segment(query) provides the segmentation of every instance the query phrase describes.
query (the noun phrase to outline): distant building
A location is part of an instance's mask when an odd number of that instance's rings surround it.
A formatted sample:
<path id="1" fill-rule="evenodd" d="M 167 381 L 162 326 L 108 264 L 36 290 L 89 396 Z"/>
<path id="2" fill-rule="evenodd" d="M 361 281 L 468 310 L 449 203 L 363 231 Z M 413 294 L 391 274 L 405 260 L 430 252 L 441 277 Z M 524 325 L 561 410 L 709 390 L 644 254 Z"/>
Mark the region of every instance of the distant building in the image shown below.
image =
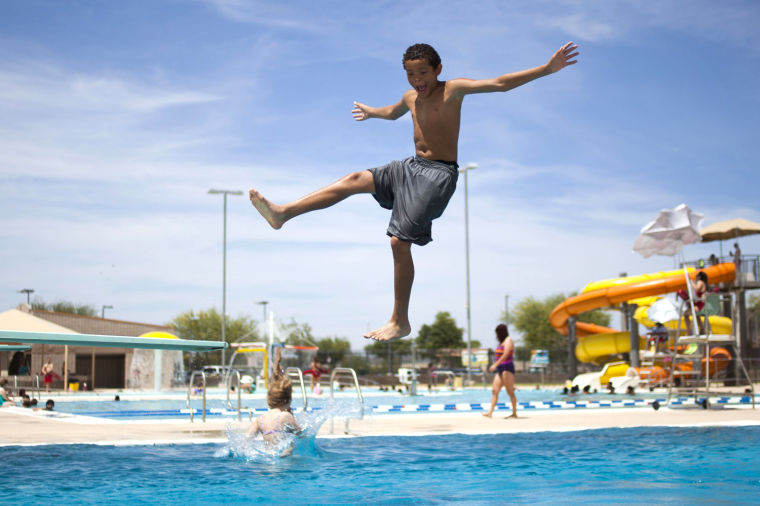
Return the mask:
<path id="1" fill-rule="evenodd" d="M 124 388 L 153 390 L 155 386 L 154 374 L 156 369 L 155 358 L 161 357 L 161 389 L 169 388 L 181 382 L 184 375 L 181 351 L 154 350 L 122 348 L 79 346 L 68 346 L 68 371 L 69 383 L 78 383 L 81 390 L 87 383 L 87 388 Z M 24 303 L 14 309 L 0 314 L 0 329 L 57 332 L 125 336 L 139 336 L 151 332 L 162 332 L 171 333 L 173 329 L 168 326 L 125 321 L 66 313 L 32 309 Z M 44 362 L 50 357 L 57 375 L 64 376 L 64 346 L 57 345 L 33 344 L 30 352 L 24 352 L 23 360 L 13 361 L 14 352 L 0 352 L 0 376 L 18 374 L 17 370 L 8 370 L 15 363 L 26 363 L 30 377 L 21 379 L 21 383 L 30 386 L 35 374 L 39 374 Z M 53 387 L 62 389 L 64 380 L 58 380 Z M 92 377 L 94 359 L 94 382 Z"/>

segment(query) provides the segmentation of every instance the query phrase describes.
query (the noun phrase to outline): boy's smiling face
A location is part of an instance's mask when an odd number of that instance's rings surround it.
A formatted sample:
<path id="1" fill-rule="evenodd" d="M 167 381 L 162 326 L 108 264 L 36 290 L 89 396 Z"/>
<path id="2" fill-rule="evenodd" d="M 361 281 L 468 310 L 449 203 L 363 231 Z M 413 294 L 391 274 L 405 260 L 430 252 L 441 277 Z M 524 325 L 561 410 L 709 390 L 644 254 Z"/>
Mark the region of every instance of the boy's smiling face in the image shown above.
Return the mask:
<path id="1" fill-rule="evenodd" d="M 417 91 L 419 97 L 424 98 L 430 95 L 437 86 L 438 82 L 438 77 L 442 68 L 440 64 L 434 69 L 427 60 L 420 59 L 418 60 L 408 60 L 404 62 L 404 67 L 406 71 L 409 84 Z"/>

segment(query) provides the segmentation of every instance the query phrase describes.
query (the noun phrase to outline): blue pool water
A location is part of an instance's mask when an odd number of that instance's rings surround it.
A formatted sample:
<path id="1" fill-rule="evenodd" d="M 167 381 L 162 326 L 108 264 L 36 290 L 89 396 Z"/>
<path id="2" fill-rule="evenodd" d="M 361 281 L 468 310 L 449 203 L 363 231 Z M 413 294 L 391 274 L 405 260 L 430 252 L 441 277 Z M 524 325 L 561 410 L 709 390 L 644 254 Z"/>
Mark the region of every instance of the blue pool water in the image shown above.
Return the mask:
<path id="1" fill-rule="evenodd" d="M 186 408 L 186 399 L 180 396 L 170 397 L 159 400 L 131 400 L 125 395 L 119 403 L 112 400 L 95 400 L 84 397 L 80 400 L 64 400 L 56 403 L 56 410 L 63 412 L 113 418 L 185 417 L 189 415 L 180 411 Z M 423 390 L 422 395 L 414 396 L 363 391 L 366 406 L 387 406 L 445 404 L 490 403 L 491 394 L 490 389 L 472 389 L 456 392 L 437 392 L 433 395 L 429 395 Z M 589 401 L 593 402 L 612 401 L 620 402 L 631 400 L 631 396 L 601 393 L 590 395 L 568 396 L 557 390 L 518 389 L 516 395 L 519 403 L 537 402 Z M 217 392 L 215 396 L 207 400 L 206 409 L 220 411 L 228 406 L 222 394 Z M 242 406 L 262 410 L 266 409 L 266 400 L 262 395 L 254 398 L 243 398 Z M 321 396 L 310 396 L 308 403 L 311 408 L 326 408 L 330 403 L 329 393 Z M 349 392 L 336 397 L 335 403 L 342 406 L 358 405 L 356 394 Z M 662 398 L 663 394 L 651 394 L 647 392 L 639 392 L 635 398 L 641 400 Z M 202 402 L 198 396 L 191 399 L 191 407 L 200 413 Z M 294 392 L 293 408 L 299 409 L 303 404 L 299 392 Z M 503 390 L 500 394 L 500 403 L 509 402 Z M 234 408 L 238 404 L 235 394 L 230 396 Z M 209 416 L 215 416 L 219 413 L 210 413 Z"/>
<path id="2" fill-rule="evenodd" d="M 754 503 L 760 495 L 760 427 L 661 428 L 647 428 L 489 435 L 462 435 L 302 440 L 292 458 L 242 457 L 233 434 L 230 444 L 127 446 L 58 445 L 2 448 L 3 472 L 0 476 L 0 501 L 5 504 L 48 502 L 59 504 L 131 503 L 140 504 L 208 504 L 264 502 L 310 504 L 339 503 L 421 503 L 464 502 L 470 504 L 515 503 Z"/>

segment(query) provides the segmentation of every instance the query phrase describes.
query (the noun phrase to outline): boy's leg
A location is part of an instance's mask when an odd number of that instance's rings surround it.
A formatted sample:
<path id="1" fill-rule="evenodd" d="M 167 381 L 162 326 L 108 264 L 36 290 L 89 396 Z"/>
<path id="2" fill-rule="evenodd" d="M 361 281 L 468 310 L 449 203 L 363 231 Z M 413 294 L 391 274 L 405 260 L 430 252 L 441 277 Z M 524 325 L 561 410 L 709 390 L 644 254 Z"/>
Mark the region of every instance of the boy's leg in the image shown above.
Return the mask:
<path id="1" fill-rule="evenodd" d="M 369 170 L 351 173 L 331 184 L 288 204 L 280 205 L 270 202 L 254 189 L 249 189 L 249 198 L 254 206 L 273 228 L 278 229 L 288 220 L 304 213 L 329 207 L 352 195 L 360 193 L 373 193 L 375 189 L 373 175 Z"/>
<path id="2" fill-rule="evenodd" d="M 387 324 L 364 335 L 364 337 L 370 338 L 380 341 L 391 341 L 406 336 L 412 331 L 408 318 L 408 311 L 411 291 L 414 275 L 414 267 L 411 252 L 412 243 L 391 236 L 391 243 L 394 265 L 394 305 L 391 317 Z"/>

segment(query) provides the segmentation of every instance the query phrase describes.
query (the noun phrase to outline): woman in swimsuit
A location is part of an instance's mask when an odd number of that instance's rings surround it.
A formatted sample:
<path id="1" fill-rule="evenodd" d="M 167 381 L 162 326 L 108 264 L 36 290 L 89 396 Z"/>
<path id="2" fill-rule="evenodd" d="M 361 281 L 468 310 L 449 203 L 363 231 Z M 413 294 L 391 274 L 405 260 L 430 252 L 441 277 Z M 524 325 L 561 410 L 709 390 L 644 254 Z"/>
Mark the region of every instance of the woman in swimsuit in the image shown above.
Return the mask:
<path id="1" fill-rule="evenodd" d="M 517 402 L 514 390 L 514 371 L 515 373 L 513 358 L 515 346 L 513 341 L 509 336 L 506 324 L 499 324 L 495 330 L 496 335 L 499 345 L 495 351 L 495 362 L 488 368 L 492 372 L 497 372 L 493 379 L 491 405 L 489 411 L 482 416 L 491 417 L 498 401 L 499 393 L 503 385 L 506 390 L 510 398 L 512 407 L 512 414 L 507 418 L 517 418 Z"/>
<path id="2" fill-rule="evenodd" d="M 279 443 L 287 436 L 291 434 L 299 434 L 301 429 L 294 416 L 291 409 L 292 391 L 292 385 L 290 380 L 283 372 L 281 368 L 281 348 L 277 348 L 273 376 L 269 385 L 267 393 L 267 403 L 269 407 L 269 411 L 254 420 L 248 430 L 246 436 L 253 437 L 260 433 L 264 441 L 272 446 Z M 291 444 L 280 456 L 287 456 L 292 453 L 293 447 Z"/>

